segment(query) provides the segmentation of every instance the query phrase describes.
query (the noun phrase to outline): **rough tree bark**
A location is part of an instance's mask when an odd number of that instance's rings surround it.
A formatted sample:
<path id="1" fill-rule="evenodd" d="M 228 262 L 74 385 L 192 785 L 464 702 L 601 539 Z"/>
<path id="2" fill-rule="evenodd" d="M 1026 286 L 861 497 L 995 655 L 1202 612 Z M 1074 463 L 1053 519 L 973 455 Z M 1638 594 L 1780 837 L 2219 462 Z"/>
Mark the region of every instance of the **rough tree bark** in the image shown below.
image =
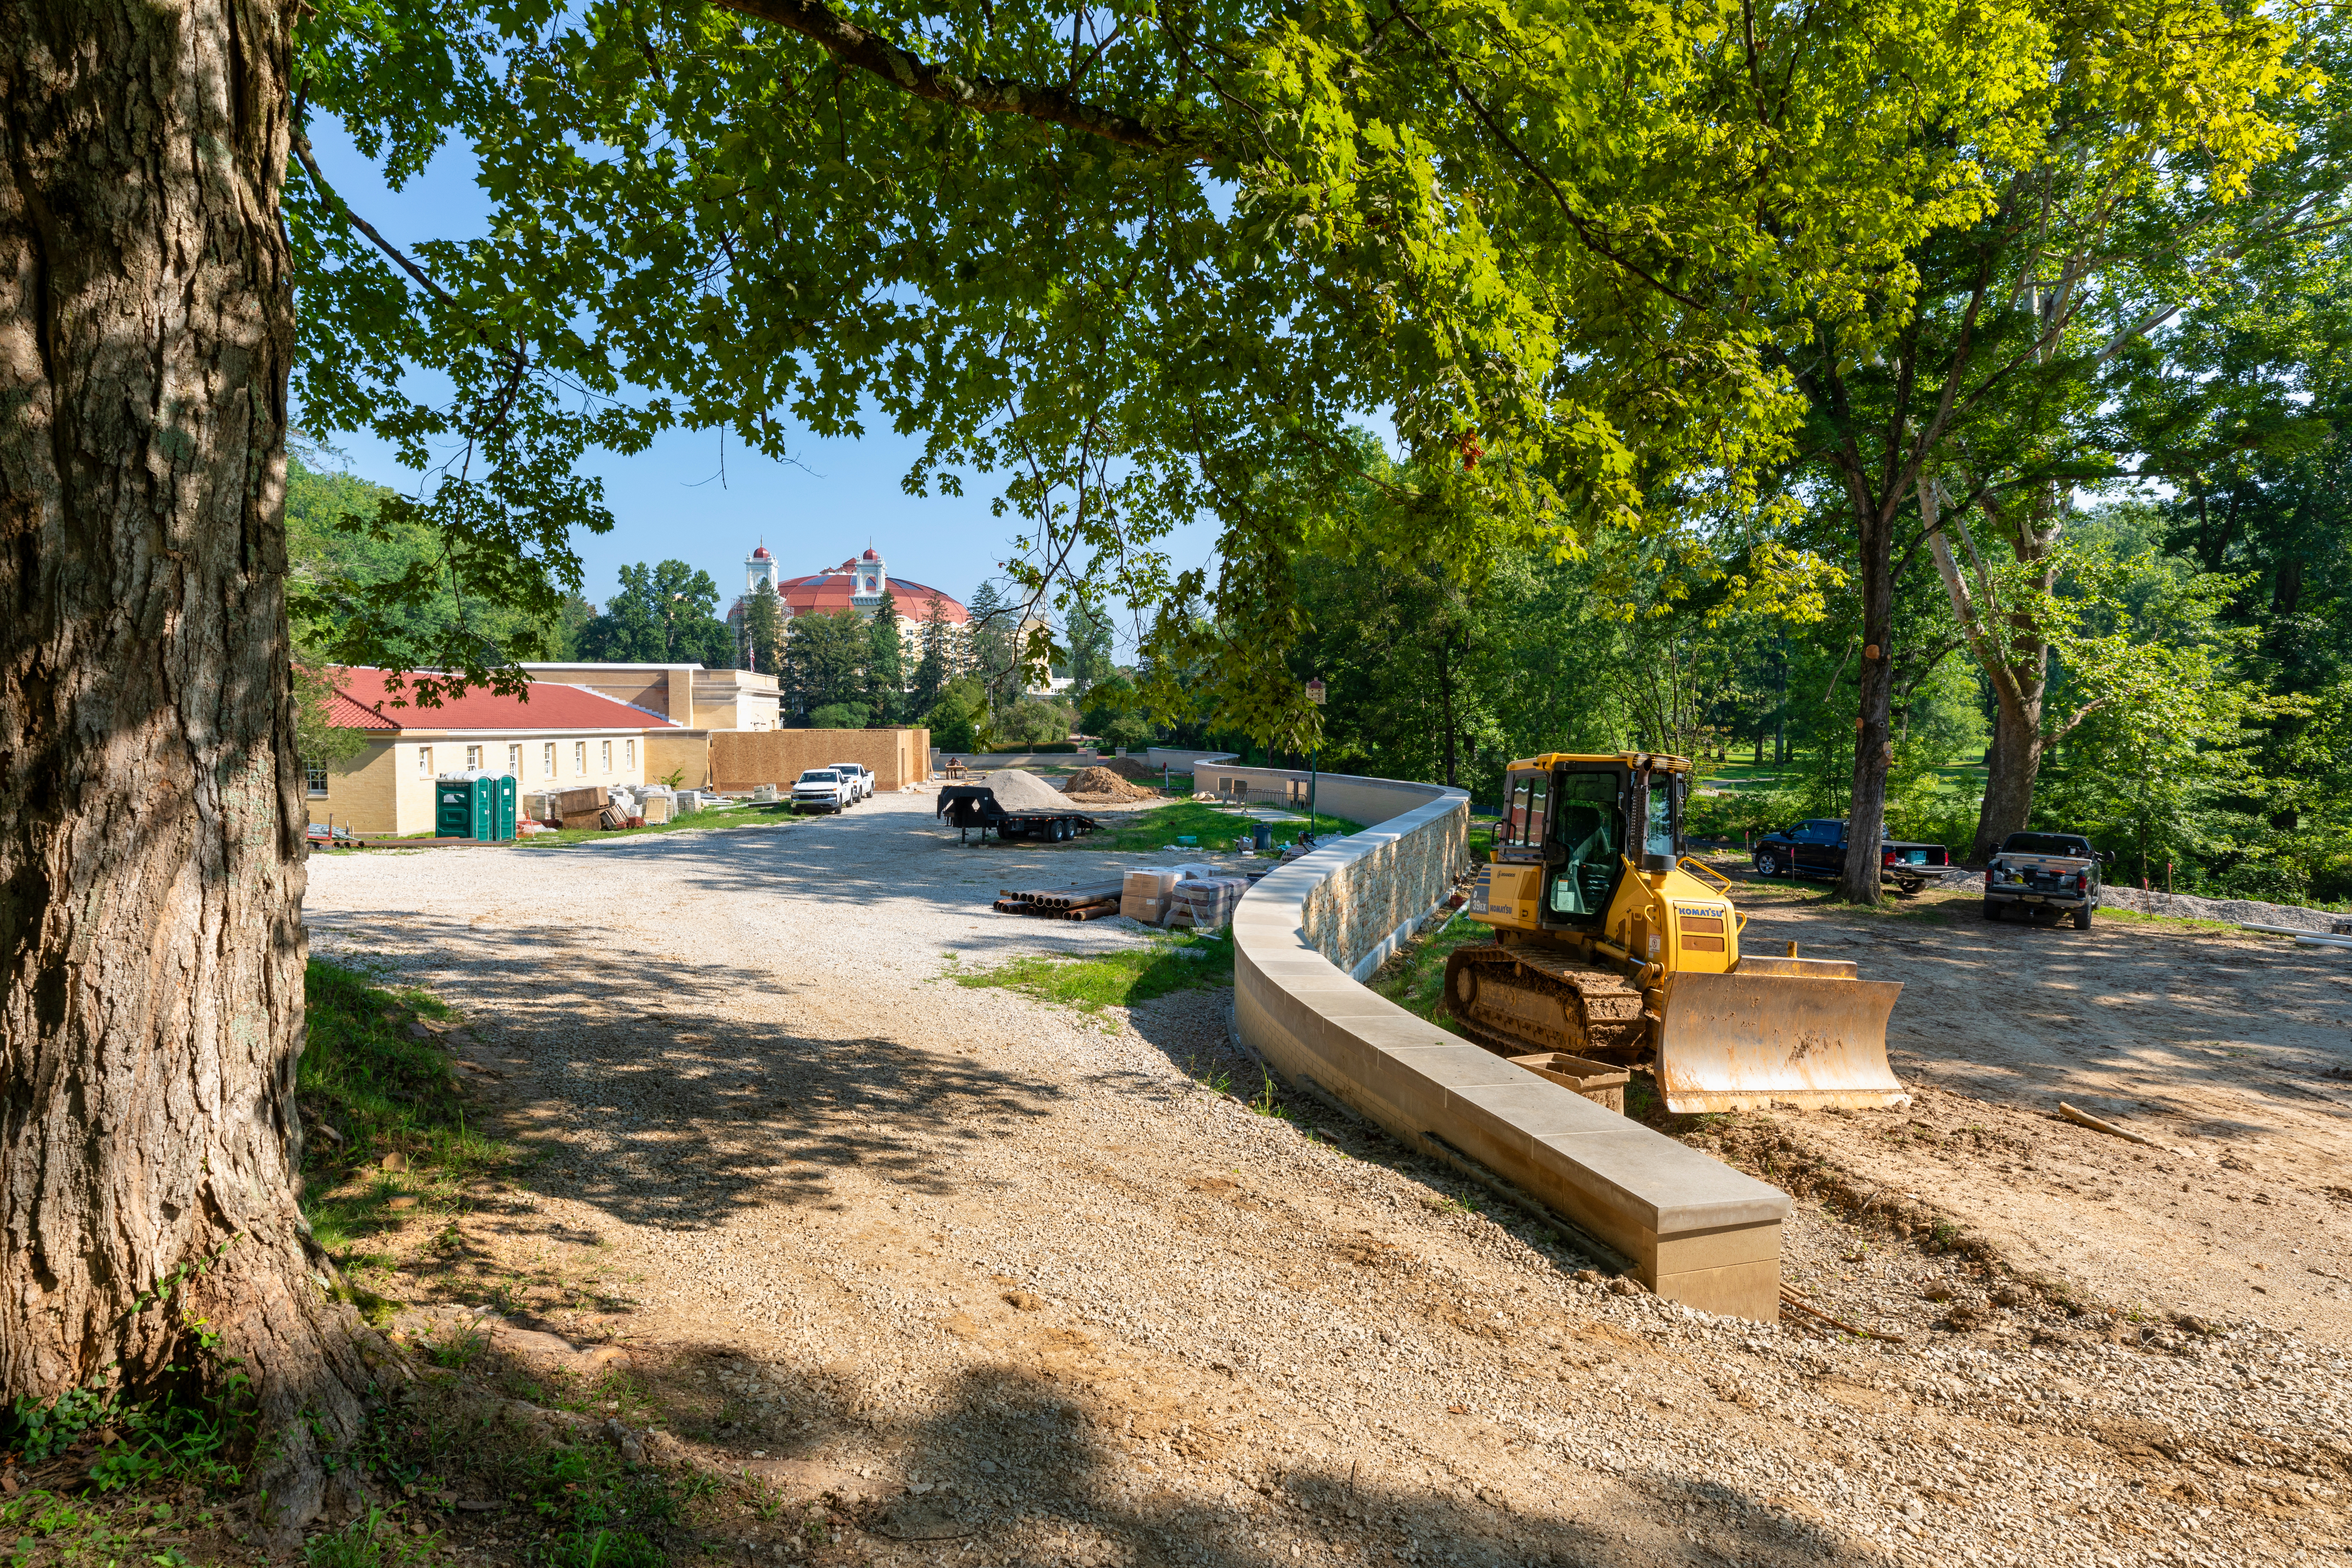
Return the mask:
<path id="1" fill-rule="evenodd" d="M 358 1436 L 367 1377 L 351 1310 L 336 1302 L 296 1204 L 300 1133 L 291 1090 L 303 1027 L 303 844 L 284 607 L 283 446 L 293 306 L 278 200 L 288 148 L 289 12 L 271 0 L 17 0 L 3 5 L 0 245 L 0 1398 L 51 1396 L 111 1366 L 124 1386 L 152 1386 L 187 1358 L 187 1324 L 205 1319 L 254 1384 L 263 1436 L 256 1479 L 279 1531 L 356 1500 L 325 1472 L 320 1454 Z"/>
<path id="2" fill-rule="evenodd" d="M 1895 506 L 1898 491 L 1874 505 L 1857 479 L 1853 484 L 1864 635 L 1858 673 L 1858 706 L 1846 857 L 1840 874 L 1839 896 L 1852 902 L 1875 904 L 1882 900 L 1882 843 L 1892 733 L 1893 646 L 1895 595 L 1893 560 Z"/>
<path id="3" fill-rule="evenodd" d="M 2028 826 L 2040 764 L 2049 744 L 2069 732 L 2099 705 L 2088 705 L 2051 733 L 2044 725 L 2051 646 L 2031 615 L 2002 604 L 2000 587 L 1977 554 L 1973 535 L 1957 514 L 1947 522 L 1942 510 L 1948 503 L 1938 482 L 1922 478 L 1917 491 L 1930 549 L 1969 651 L 1985 671 L 1995 699 L 1995 731 L 1989 756 L 1987 788 L 1970 855 L 1971 864 L 1985 864 L 2008 835 Z M 2015 560 L 2035 575 L 2031 581 L 2045 595 L 2056 583 L 2058 523 L 2039 527 L 2031 513 L 2013 517 L 2006 530 Z M 1957 531 L 1970 557 L 1966 572 L 1952 550 L 1949 534 Z"/>

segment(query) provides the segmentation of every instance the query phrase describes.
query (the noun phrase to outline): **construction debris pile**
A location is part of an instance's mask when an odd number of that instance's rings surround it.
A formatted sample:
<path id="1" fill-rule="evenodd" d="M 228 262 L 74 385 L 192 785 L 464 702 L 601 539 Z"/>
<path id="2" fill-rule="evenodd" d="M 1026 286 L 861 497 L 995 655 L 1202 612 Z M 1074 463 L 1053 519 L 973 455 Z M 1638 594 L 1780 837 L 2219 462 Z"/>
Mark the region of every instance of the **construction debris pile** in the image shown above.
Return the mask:
<path id="1" fill-rule="evenodd" d="M 1119 801 L 1139 801 L 1158 798 L 1160 793 L 1155 789 L 1139 787 L 1109 768 L 1102 766 L 1090 766 L 1071 776 L 1062 786 L 1066 796 Z"/>
<path id="2" fill-rule="evenodd" d="M 1240 899 L 1252 884 L 1253 878 L 1223 873 L 1215 867 L 1198 863 L 1165 868 L 1137 868 L 1118 878 L 1094 883 L 1052 889 L 1003 889 L 992 906 L 998 912 L 1045 919 L 1089 921 L 1120 913 L 1145 925 L 1216 930 L 1228 925 Z"/>
<path id="3" fill-rule="evenodd" d="M 700 809 L 703 792 L 671 789 L 659 784 L 630 786 L 598 785 L 563 791 L 531 792 L 523 796 L 527 817 L 550 828 L 618 830 L 622 828 L 662 824 Z"/>

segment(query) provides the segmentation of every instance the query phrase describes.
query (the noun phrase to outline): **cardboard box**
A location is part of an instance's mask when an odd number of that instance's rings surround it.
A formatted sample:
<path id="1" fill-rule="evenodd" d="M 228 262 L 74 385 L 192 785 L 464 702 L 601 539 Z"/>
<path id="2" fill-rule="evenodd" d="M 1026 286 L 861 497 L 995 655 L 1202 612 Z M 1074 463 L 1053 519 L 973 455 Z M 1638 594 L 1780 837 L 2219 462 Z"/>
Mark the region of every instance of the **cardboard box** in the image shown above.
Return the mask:
<path id="1" fill-rule="evenodd" d="M 1132 868 L 1125 873 L 1122 883 L 1122 899 L 1136 897 L 1162 900 L 1173 889 L 1180 879 L 1180 873 L 1173 868 Z"/>
<path id="2" fill-rule="evenodd" d="M 1167 915 L 1170 900 L 1164 897 L 1151 897 L 1126 891 L 1121 897 L 1119 910 L 1122 916 L 1149 924 L 1157 925 L 1161 923 Z"/>
<path id="3" fill-rule="evenodd" d="M 610 801 L 608 786 L 597 785 L 559 792 L 554 797 L 557 812 L 567 817 L 576 814 L 600 812 Z"/>

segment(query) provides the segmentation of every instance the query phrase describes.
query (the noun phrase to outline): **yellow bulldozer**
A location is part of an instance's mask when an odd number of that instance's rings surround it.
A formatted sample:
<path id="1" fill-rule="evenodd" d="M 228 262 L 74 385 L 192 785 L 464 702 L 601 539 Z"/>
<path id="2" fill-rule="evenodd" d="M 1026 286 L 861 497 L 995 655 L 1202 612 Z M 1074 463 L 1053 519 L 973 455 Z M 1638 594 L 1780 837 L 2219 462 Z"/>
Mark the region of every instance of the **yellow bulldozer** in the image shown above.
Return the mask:
<path id="1" fill-rule="evenodd" d="M 1728 900 L 1729 880 L 1682 854 L 1684 812 L 1693 765 L 1680 757 L 1629 752 L 1606 755 L 1549 753 L 1509 764 L 1507 800 L 1490 863 L 1479 870 L 1466 916 L 1495 929 L 1493 943 L 1459 948 L 1449 957 L 1443 1005 L 1468 1038 L 1524 1061 L 1550 1054 L 1650 1072 L 1666 1106 L 1678 1114 L 1785 1105 L 1883 1108 L 1907 1099 L 1886 1061 L 1885 1029 L 1901 983 L 1863 980 L 1852 961 L 1761 955 L 1741 950 L 1742 917 Z"/>

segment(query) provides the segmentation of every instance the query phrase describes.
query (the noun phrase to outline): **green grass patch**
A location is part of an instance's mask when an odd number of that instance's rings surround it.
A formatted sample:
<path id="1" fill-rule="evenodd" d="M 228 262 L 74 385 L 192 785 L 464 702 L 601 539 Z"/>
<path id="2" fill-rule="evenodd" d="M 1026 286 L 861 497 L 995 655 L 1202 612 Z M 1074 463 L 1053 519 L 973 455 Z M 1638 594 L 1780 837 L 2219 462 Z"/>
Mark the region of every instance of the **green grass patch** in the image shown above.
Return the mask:
<path id="1" fill-rule="evenodd" d="M 1003 987 L 1087 1013 L 1098 1013 L 1108 1006 L 1129 1006 L 1191 987 L 1231 985 L 1233 978 L 1233 944 L 1229 937 L 1180 932 L 1153 936 L 1146 945 L 1081 956 L 1027 954 L 986 970 L 964 970 L 954 954 L 949 957 L 949 975 L 964 987 Z"/>
<path id="2" fill-rule="evenodd" d="M 456 1211 L 466 1182 L 507 1163 L 508 1150 L 467 1127 L 463 1098 L 440 1037 L 458 1023 L 452 1009 L 419 990 L 383 988 L 362 972 L 322 959 L 312 959 L 306 973 L 307 1042 L 297 1073 L 297 1097 L 306 1123 L 304 1207 L 317 1239 L 348 1268 L 363 1269 L 368 1260 L 356 1253 L 367 1238 L 415 1212 L 426 1216 Z"/>
<path id="3" fill-rule="evenodd" d="M 1097 818 L 1098 830 L 1064 845 L 1046 845 L 1016 839 L 1022 848 L 1084 848 L 1096 851 L 1143 852 L 1166 851 L 1181 837 L 1192 837 L 1199 842 L 1191 846 L 1177 845 L 1173 853 L 1211 852 L 1228 847 L 1235 850 L 1251 845 L 1257 823 L 1240 813 L 1197 801 L 1181 801 L 1132 814 L 1104 814 Z M 1318 812 L 1313 820 L 1317 837 L 1360 832 L 1362 825 Z M 1302 811 L 1298 821 L 1270 824 L 1277 847 L 1297 838 L 1308 826 Z"/>
<path id="4" fill-rule="evenodd" d="M 607 830 L 597 828 L 564 829 L 517 840 L 518 847 L 557 847 L 680 831 L 702 831 L 759 826 L 772 826 L 797 820 L 799 816 L 789 803 L 781 802 L 702 811 L 662 824 Z"/>
<path id="5" fill-rule="evenodd" d="M 1494 940 L 1493 928 L 1459 914 L 1447 927 L 1431 937 L 1410 944 L 1399 959 L 1391 962 L 1371 978 L 1370 988 L 1414 1014 L 1446 1028 L 1451 1025 L 1438 1011 L 1449 954 L 1461 946 L 1486 944 Z"/>
<path id="6" fill-rule="evenodd" d="M 2254 937 L 2273 936 L 2276 933 L 2247 931 L 2231 922 L 2158 914 L 2103 905 L 2094 913 L 2095 923 L 2110 921 L 2155 929 L 2190 931 L 2216 931 Z M 2292 942 L 2291 937 L 2276 937 L 2277 941 Z"/>

